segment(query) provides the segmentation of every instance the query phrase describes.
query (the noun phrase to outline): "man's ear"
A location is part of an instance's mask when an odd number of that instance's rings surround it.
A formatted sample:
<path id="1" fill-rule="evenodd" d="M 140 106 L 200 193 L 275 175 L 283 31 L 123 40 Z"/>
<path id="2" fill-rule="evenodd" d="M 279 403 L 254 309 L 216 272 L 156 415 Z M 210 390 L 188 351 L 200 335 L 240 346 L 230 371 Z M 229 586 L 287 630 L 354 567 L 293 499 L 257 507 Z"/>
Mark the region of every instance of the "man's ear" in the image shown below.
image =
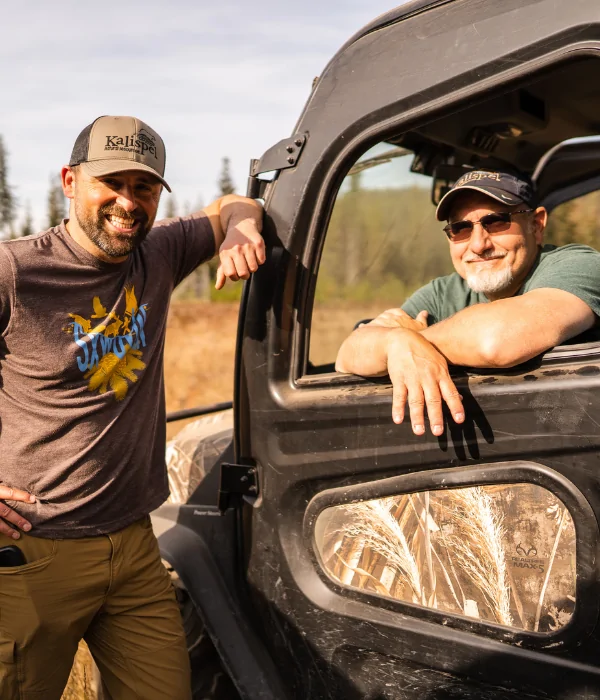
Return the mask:
<path id="1" fill-rule="evenodd" d="M 75 172 L 71 167 L 67 166 L 63 166 L 61 170 L 61 178 L 63 191 L 65 196 L 70 199 L 73 199 L 75 195 Z"/>
<path id="2" fill-rule="evenodd" d="M 546 228 L 548 219 L 548 211 L 543 207 L 537 207 L 533 216 L 533 232 L 537 245 L 542 245 L 545 228 Z"/>

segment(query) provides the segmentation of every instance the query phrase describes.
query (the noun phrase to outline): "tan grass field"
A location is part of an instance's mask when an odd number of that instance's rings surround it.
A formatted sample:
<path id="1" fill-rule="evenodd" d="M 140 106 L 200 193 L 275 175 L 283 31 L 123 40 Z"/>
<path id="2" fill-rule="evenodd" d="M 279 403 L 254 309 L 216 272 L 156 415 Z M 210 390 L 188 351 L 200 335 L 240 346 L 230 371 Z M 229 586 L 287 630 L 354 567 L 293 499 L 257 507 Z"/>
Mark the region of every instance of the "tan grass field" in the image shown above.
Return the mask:
<path id="1" fill-rule="evenodd" d="M 99 691 L 98 687 L 99 679 L 91 655 L 87 646 L 84 642 L 81 642 L 78 649 L 68 683 L 62 696 L 61 700 L 97 700 L 99 697 Z"/>
<path id="2" fill-rule="evenodd" d="M 218 303 L 191 301 L 173 301 L 169 315 L 165 351 L 165 384 L 167 412 L 231 400 L 233 393 L 233 368 L 237 325 L 238 303 Z M 168 424 L 168 439 L 172 437 L 185 425 L 185 421 Z"/>
<path id="3" fill-rule="evenodd" d="M 234 360 L 238 310 L 238 303 L 216 303 L 187 300 L 173 302 L 169 316 L 165 352 L 165 383 L 167 412 L 231 400 L 233 392 Z M 319 306 L 314 312 L 310 359 L 316 364 L 333 361 L 340 343 L 358 320 L 372 317 L 383 310 L 382 304 L 345 304 Z M 86 646 L 82 644 L 78 652 L 69 683 L 62 700 L 96 700 L 92 660 Z M 185 425 L 185 421 L 168 424 L 168 438 L 172 437 Z"/>
<path id="4" fill-rule="evenodd" d="M 197 301 L 174 301 L 169 316 L 165 353 L 165 376 L 167 412 L 231 400 L 233 393 L 234 358 L 238 311 L 238 303 L 216 303 Z M 333 362 L 340 344 L 352 329 L 357 321 L 375 316 L 385 308 L 381 303 L 361 304 L 347 302 L 342 304 L 318 306 L 314 311 L 310 359 L 315 364 Z M 180 422 L 168 425 L 168 438 L 172 437 L 185 423 Z"/>
<path id="5" fill-rule="evenodd" d="M 167 412 L 231 399 L 233 388 L 233 368 L 238 309 L 238 303 L 214 303 L 198 301 L 177 301 L 172 303 L 168 324 L 165 353 L 165 376 Z M 317 364 L 333 361 L 340 344 L 359 320 L 373 317 L 383 310 L 382 304 L 357 304 L 347 302 L 343 304 L 318 306 L 315 311 L 312 326 L 311 360 Z"/>

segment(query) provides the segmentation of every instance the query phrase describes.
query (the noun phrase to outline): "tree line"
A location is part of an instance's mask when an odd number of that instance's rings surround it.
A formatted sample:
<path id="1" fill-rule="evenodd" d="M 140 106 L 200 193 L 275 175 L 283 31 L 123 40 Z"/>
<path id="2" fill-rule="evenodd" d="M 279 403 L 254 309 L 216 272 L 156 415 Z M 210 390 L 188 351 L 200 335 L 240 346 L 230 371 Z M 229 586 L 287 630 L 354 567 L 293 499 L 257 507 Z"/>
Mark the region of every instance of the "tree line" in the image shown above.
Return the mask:
<path id="1" fill-rule="evenodd" d="M 7 150 L 0 134 L 0 239 L 12 239 L 33 234 L 38 231 L 57 226 L 68 214 L 68 206 L 62 188 L 60 175 L 54 174 L 49 179 L 45 219 L 40 230 L 34 227 L 30 202 L 21 203 L 15 193 L 15 189 L 10 182 Z M 175 293 L 175 298 L 211 300 L 213 296 L 214 283 L 219 260 L 201 266 L 179 285 Z M 187 215 L 202 208 L 204 205 L 200 197 L 195 203 L 184 202 L 180 208 L 174 194 L 165 193 L 164 206 L 163 210 L 165 218 Z M 234 193 L 236 188 L 232 177 L 230 159 L 224 156 L 217 182 L 219 196 Z M 225 290 L 214 297 L 222 300 L 239 299 L 239 285 L 228 285 Z"/>
<path id="2" fill-rule="evenodd" d="M 431 202 L 429 190 L 417 185 L 384 189 L 362 189 L 358 173 L 349 177 L 349 187 L 338 196 L 333 209 L 323 250 L 317 281 L 316 303 L 341 301 L 364 302 L 379 301 L 398 305 L 411 294 L 432 279 L 453 272 L 446 236 L 442 231 L 443 225 L 435 219 L 435 208 Z M 598 247 L 598 222 L 600 218 L 600 192 L 594 192 L 558 206 L 551 214 L 543 243 L 561 246 L 568 243 L 578 243 Z"/>
<path id="3" fill-rule="evenodd" d="M 17 224 L 19 212 L 19 202 L 15 194 L 14 188 L 9 181 L 9 171 L 7 151 L 2 137 L 0 134 L 0 238 L 15 238 L 35 233 L 30 202 L 25 202 L 21 224 Z M 47 228 L 58 225 L 65 215 L 66 211 L 66 204 L 59 175 L 50 176 L 47 200 Z"/>
<path id="4" fill-rule="evenodd" d="M 360 172 L 347 177 L 347 187 L 339 193 L 333 209 L 319 270 L 316 294 L 317 303 L 328 301 L 387 301 L 397 304 L 428 281 L 453 271 L 442 226 L 435 218 L 429 190 L 415 185 L 375 189 L 362 188 Z M 552 213 L 544 242 L 557 245 L 580 243 L 597 247 L 596 227 L 600 216 L 600 192 L 594 192 L 559 206 Z M 27 202 L 19 218 L 19 204 L 9 180 L 6 148 L 0 135 L 0 238 L 13 238 L 34 233 L 30 206 Z M 240 285 L 228 285 L 216 295 L 213 291 L 218 259 L 201 267 L 180 285 L 176 293 L 178 298 L 233 300 L 239 298 Z M 67 210 L 59 175 L 50 177 L 46 206 L 46 227 L 56 226 L 65 216 Z M 166 195 L 164 213 L 167 218 L 188 214 L 203 207 L 202 201 L 179 207 L 174 194 Z M 219 194 L 223 195 L 235 192 L 229 158 L 223 158 L 217 182 Z"/>

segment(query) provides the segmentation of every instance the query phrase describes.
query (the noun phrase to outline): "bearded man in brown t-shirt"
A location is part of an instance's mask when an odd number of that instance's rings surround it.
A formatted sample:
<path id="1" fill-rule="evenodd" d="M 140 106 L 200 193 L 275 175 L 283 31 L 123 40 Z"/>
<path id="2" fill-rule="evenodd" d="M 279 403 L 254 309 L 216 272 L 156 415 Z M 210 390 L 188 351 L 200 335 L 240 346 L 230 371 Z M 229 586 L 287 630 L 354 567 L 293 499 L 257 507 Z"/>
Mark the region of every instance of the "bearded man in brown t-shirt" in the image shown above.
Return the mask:
<path id="1" fill-rule="evenodd" d="M 220 261 L 216 286 L 221 289 L 227 279 L 247 279 L 266 258 L 261 233 L 262 210 L 255 201 L 233 195 L 224 196 L 197 214 L 154 223 L 164 181 L 165 151 L 161 137 L 138 118 L 104 116 L 87 126 L 76 140 L 69 165 L 62 169 L 63 190 L 71 201 L 69 219 L 45 232 L 0 244 L 0 500 L 0 548 L 15 546 L 13 566 L 0 566 L 0 700 L 31 698 L 60 700 L 79 640 L 86 639 L 112 700 L 190 699 L 188 653 L 173 591 L 147 516 L 168 496 L 165 462 L 165 407 L 163 377 L 163 351 L 169 299 L 174 287 L 199 265 L 219 251 Z"/>

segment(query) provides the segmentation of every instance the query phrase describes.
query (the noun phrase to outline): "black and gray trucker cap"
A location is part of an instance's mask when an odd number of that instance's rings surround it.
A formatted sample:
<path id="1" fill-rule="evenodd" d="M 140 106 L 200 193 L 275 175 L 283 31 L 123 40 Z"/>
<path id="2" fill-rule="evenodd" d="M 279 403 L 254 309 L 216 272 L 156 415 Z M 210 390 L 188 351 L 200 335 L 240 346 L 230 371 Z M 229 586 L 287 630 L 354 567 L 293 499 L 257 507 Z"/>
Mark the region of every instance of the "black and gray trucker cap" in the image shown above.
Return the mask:
<path id="1" fill-rule="evenodd" d="M 515 206 L 523 203 L 531 207 L 536 206 L 536 197 L 532 183 L 523 177 L 499 171 L 476 170 L 468 172 L 460 177 L 453 186 L 441 199 L 436 210 L 436 216 L 439 221 L 448 220 L 452 203 L 458 194 L 465 189 L 477 191 L 509 206 Z"/>

